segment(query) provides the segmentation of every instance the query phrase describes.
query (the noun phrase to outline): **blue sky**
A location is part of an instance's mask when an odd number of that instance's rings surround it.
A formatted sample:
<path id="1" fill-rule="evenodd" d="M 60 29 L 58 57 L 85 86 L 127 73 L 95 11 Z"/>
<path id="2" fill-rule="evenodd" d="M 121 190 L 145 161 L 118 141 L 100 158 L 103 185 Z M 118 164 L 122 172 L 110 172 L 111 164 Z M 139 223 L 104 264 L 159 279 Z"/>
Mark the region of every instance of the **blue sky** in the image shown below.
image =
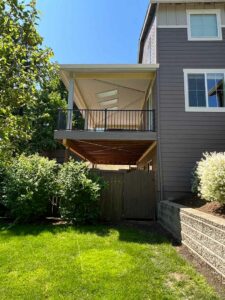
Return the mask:
<path id="1" fill-rule="evenodd" d="M 138 42 L 149 0 L 37 0 L 37 7 L 41 12 L 39 24 L 39 32 L 44 38 L 44 45 L 51 47 L 55 54 L 54 60 L 60 63 L 137 63 Z"/>

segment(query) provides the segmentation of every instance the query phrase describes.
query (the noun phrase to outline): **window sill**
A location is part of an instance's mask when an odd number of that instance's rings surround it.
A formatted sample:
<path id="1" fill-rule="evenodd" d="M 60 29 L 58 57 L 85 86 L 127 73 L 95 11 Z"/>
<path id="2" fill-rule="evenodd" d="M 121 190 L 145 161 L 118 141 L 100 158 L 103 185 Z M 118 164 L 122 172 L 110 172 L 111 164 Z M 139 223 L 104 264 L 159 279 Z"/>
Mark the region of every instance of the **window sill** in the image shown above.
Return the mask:
<path id="1" fill-rule="evenodd" d="M 185 110 L 185 112 L 218 112 L 216 113 L 221 112 L 225 113 L 225 107 L 221 108 L 213 108 L 209 107 L 211 108 L 207 107 L 208 108 L 204 107 L 187 107 Z"/>
<path id="2" fill-rule="evenodd" d="M 222 37 L 219 37 L 215 38 L 188 38 L 188 41 L 222 41 L 223 40 Z"/>

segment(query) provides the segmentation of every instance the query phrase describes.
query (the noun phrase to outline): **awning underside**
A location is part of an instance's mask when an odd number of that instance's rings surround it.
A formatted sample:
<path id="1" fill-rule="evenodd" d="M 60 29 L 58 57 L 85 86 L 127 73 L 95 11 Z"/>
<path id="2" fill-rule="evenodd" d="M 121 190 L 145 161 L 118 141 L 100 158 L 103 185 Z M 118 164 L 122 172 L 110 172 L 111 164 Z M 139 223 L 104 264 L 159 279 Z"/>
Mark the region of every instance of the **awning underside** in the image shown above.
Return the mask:
<path id="1" fill-rule="evenodd" d="M 67 147 L 72 151 L 73 151 L 82 158 L 90 161 L 95 164 L 101 164 L 124 165 L 135 165 L 140 158 L 149 148 L 154 141 L 111 141 L 81 140 L 67 140 Z"/>
<path id="2" fill-rule="evenodd" d="M 135 65 L 60 65 L 60 77 L 69 91 L 69 81 L 74 79 L 74 93 L 73 98 L 76 105 L 79 109 L 115 109 L 119 110 L 124 109 L 128 110 L 131 109 L 142 109 L 145 99 L 146 93 L 155 75 L 158 65 Z"/>
<path id="3" fill-rule="evenodd" d="M 85 102 L 86 107 L 90 109 L 115 109 L 115 108 L 119 110 L 124 109 L 142 109 L 144 102 L 145 94 L 150 82 L 148 79 L 78 79 L 74 82 L 76 82 L 75 89 L 79 90 L 80 93 Z M 77 105 L 80 106 L 79 102 L 78 100 Z"/>

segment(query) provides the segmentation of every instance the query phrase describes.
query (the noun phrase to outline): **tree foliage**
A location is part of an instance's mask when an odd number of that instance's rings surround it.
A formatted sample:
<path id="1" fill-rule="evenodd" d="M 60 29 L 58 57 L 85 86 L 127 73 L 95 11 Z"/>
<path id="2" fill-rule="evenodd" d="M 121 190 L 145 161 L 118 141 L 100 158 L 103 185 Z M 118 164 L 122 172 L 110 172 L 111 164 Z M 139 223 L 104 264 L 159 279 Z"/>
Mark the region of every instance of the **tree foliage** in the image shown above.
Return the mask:
<path id="1" fill-rule="evenodd" d="M 0 159 L 12 156 L 13 154 L 22 152 L 27 149 L 29 150 L 39 150 L 41 143 L 43 147 L 50 147 L 44 142 L 40 142 L 38 149 L 35 149 L 35 145 L 43 132 L 43 137 L 45 141 L 50 135 L 50 130 L 52 130 L 52 119 L 51 110 L 55 110 L 55 108 L 62 105 L 63 101 L 60 94 L 57 90 L 59 83 L 56 66 L 51 61 L 53 54 L 52 49 L 43 47 L 43 40 L 37 30 L 38 14 L 35 1 L 33 0 L 27 5 L 24 1 L 10 0 L 1 0 L 0 3 Z M 41 125 L 45 125 L 42 131 Z M 41 133 L 37 133 L 41 127 Z"/>
<path id="2" fill-rule="evenodd" d="M 33 112 L 32 113 L 33 119 L 34 121 L 32 127 L 33 130 L 31 140 L 28 141 L 27 148 L 30 153 L 41 153 L 44 151 L 52 150 L 60 147 L 60 145 L 54 138 L 54 131 L 57 127 L 57 123 L 58 111 L 59 108 L 65 108 L 66 104 L 67 92 L 63 84 L 59 79 L 57 74 L 52 74 L 54 75 L 48 83 L 43 86 L 41 90 L 38 91 L 38 103 Z"/>

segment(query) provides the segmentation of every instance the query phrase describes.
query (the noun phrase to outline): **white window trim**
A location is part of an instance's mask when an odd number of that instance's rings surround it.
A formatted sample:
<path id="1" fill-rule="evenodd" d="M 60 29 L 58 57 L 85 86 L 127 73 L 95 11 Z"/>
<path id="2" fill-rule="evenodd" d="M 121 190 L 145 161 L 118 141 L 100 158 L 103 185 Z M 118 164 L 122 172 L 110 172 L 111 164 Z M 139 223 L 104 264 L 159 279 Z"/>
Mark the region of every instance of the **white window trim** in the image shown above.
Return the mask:
<path id="1" fill-rule="evenodd" d="M 191 41 L 209 41 L 222 40 L 222 35 L 221 16 L 221 10 L 219 9 L 203 9 L 199 10 L 186 10 L 187 18 L 187 24 L 188 40 Z M 191 34 L 191 27 L 190 16 L 193 14 L 216 14 L 217 18 L 217 19 L 218 36 L 216 37 L 192 37 Z"/>
<path id="2" fill-rule="evenodd" d="M 188 84 L 188 74 L 204 74 L 206 79 L 206 74 L 211 73 L 223 73 L 225 79 L 225 69 L 185 69 L 183 70 L 184 74 L 184 85 L 185 103 L 185 111 L 188 112 L 225 112 L 225 107 L 190 107 L 189 104 Z M 206 102 L 208 102 L 208 97 L 206 97 Z"/>

